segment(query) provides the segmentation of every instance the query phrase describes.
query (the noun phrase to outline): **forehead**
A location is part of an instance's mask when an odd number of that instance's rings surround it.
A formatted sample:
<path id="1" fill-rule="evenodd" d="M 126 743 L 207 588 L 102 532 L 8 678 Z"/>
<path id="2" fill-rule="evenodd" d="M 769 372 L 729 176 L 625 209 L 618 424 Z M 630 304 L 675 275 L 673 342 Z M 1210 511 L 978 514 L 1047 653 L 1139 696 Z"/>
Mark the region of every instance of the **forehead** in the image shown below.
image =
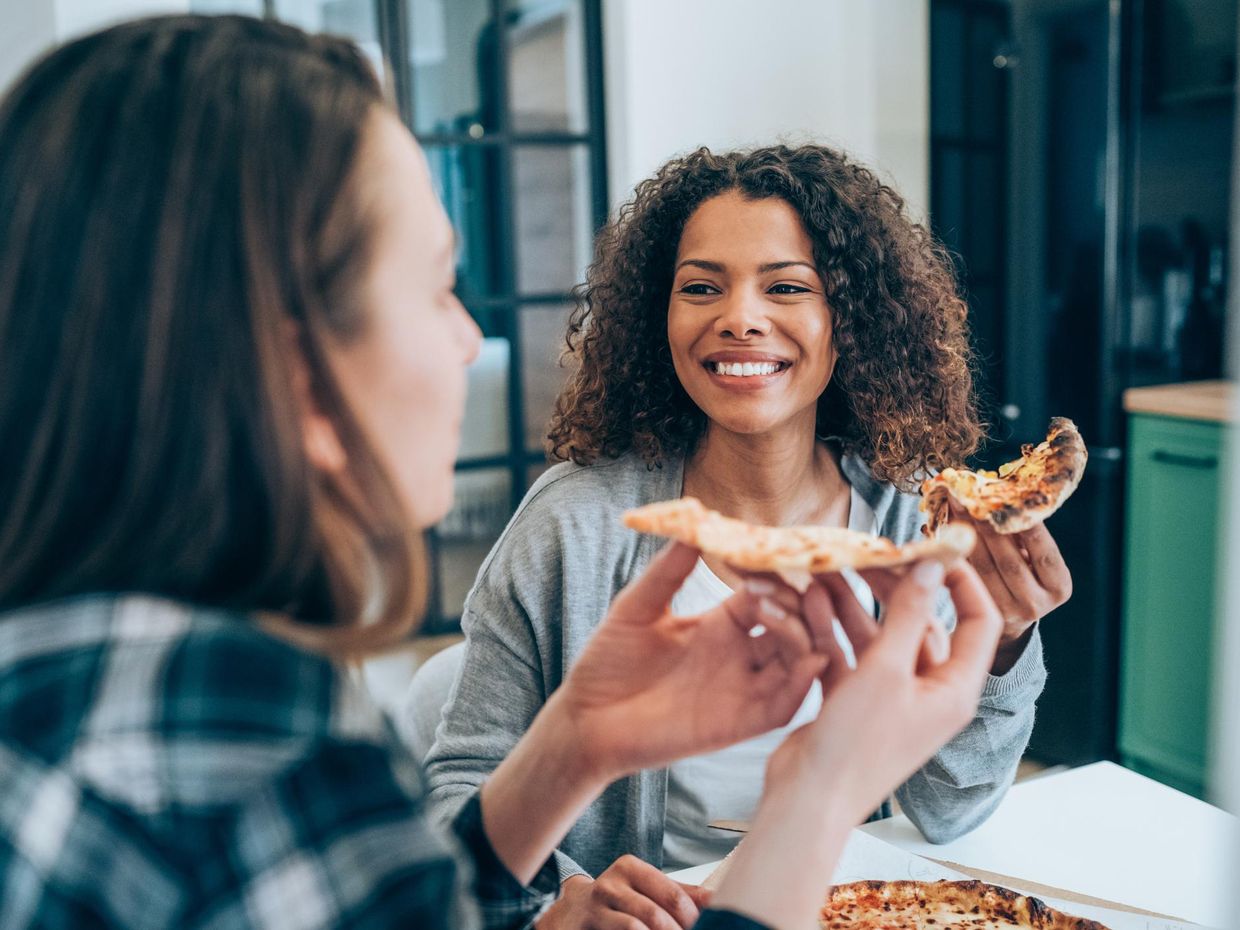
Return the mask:
<path id="1" fill-rule="evenodd" d="M 710 257 L 696 253 L 709 251 L 718 255 L 730 254 L 757 262 L 772 260 L 811 260 L 813 248 L 812 241 L 796 209 L 785 200 L 775 197 L 752 199 L 737 191 L 729 191 L 704 201 L 691 215 L 682 232 L 678 252 L 678 258 Z"/>
<path id="2" fill-rule="evenodd" d="M 377 111 L 368 127 L 360 163 L 361 183 L 373 215 L 385 234 L 403 239 L 408 247 L 413 241 L 433 254 L 451 247 L 452 229 L 445 213 L 433 189 L 426 158 L 412 136 L 394 116 L 386 111 Z"/>

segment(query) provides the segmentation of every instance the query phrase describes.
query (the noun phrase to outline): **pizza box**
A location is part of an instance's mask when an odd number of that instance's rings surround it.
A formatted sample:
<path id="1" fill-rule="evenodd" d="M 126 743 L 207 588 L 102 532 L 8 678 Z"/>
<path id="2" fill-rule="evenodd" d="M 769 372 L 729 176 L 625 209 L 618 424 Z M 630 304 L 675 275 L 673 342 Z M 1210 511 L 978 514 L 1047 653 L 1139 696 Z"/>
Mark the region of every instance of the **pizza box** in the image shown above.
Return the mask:
<path id="1" fill-rule="evenodd" d="M 1107 907 L 1079 900 L 1075 896 L 1059 897 L 994 875 L 974 874 L 921 857 L 879 840 L 860 830 L 853 830 L 832 878 L 833 884 L 864 880 L 913 880 L 922 881 L 978 879 L 1033 894 L 1050 906 L 1068 914 L 1097 921 L 1112 930 L 1196 930 L 1195 926 L 1163 917 Z M 720 862 L 672 873 L 677 881 L 716 888 L 727 870 L 729 858 Z"/>
<path id="2" fill-rule="evenodd" d="M 998 877 L 998 883 L 1092 903 L 1149 915 L 1166 915 L 1183 922 L 1210 927 L 1235 927 L 1238 918 L 1227 892 L 1235 886 L 1237 867 L 1232 861 L 1234 841 L 1240 830 L 1237 818 L 1213 806 L 1106 761 L 1031 780 L 1014 786 L 994 814 L 974 832 L 945 845 L 929 844 L 905 816 L 864 825 L 863 831 L 914 854 L 946 863 L 951 867 Z"/>

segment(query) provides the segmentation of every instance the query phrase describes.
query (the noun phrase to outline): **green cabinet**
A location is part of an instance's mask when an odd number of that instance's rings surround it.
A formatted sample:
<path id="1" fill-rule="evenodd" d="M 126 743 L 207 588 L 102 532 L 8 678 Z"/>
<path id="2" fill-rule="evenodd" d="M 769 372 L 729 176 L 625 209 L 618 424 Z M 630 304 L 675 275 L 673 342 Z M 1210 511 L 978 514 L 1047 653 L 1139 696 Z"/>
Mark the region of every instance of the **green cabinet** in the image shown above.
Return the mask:
<path id="1" fill-rule="evenodd" d="M 1128 479 L 1119 746 L 1125 765 L 1173 786 L 1201 797 L 1205 787 L 1215 638 L 1215 605 L 1224 429 L 1219 423 L 1142 414 L 1131 417 Z"/>

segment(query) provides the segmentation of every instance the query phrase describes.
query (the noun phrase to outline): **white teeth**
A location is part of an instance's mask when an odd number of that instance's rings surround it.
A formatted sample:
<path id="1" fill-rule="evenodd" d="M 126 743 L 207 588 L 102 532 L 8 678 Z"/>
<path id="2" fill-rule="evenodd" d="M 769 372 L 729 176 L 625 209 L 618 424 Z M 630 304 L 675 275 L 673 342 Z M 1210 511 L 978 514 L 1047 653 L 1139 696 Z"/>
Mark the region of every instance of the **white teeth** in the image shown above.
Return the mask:
<path id="1" fill-rule="evenodd" d="M 712 364 L 714 371 L 718 374 L 736 377 L 747 377 L 755 375 L 768 375 L 776 373 L 780 368 L 780 364 L 767 362 L 753 363 L 731 363 L 721 362 Z"/>

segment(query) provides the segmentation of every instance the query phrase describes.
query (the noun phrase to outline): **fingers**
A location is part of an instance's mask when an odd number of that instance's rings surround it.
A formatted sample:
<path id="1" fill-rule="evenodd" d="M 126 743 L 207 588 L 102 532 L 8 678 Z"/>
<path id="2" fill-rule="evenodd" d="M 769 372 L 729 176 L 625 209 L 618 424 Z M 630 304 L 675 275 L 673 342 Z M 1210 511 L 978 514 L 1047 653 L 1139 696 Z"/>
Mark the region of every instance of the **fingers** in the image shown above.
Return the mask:
<path id="1" fill-rule="evenodd" d="M 1057 606 L 1067 601 L 1072 595 L 1072 581 L 1071 574 L 1052 535 L 1044 525 L 1040 524 L 1018 535 L 1020 542 L 1028 553 L 1028 562 L 1041 587 L 1051 596 Z"/>
<path id="2" fill-rule="evenodd" d="M 681 883 L 677 883 L 690 897 L 699 910 L 704 909 L 708 907 L 713 896 L 713 892 L 709 889 L 698 885 L 693 885 Z"/>
<path id="3" fill-rule="evenodd" d="M 1003 621 L 985 585 L 970 566 L 960 565 L 948 574 L 945 581 L 956 608 L 957 624 L 951 643 L 951 654 L 946 662 L 927 673 L 928 677 L 935 677 L 952 682 L 964 682 L 979 693 L 991 666 L 1003 627 Z"/>
<path id="4" fill-rule="evenodd" d="M 699 907 L 692 896 L 683 886 L 669 878 L 653 866 L 633 856 L 623 856 L 598 881 L 596 891 L 599 900 L 612 909 L 635 918 L 651 930 L 687 930 L 699 917 Z"/>
<path id="5" fill-rule="evenodd" d="M 874 647 L 882 650 L 901 665 L 913 669 L 927 632 L 927 626 L 937 622 L 934 618 L 934 596 L 944 578 L 944 566 L 936 561 L 922 561 L 913 566 L 911 570 L 892 590 L 886 602 L 883 634 Z"/>
<path id="6" fill-rule="evenodd" d="M 624 588 L 614 600 L 611 615 L 629 622 L 652 623 L 657 620 L 667 611 L 674 596 L 693 569 L 700 554 L 698 550 L 679 542 L 673 542 L 660 551 L 640 576 Z"/>
<path id="7" fill-rule="evenodd" d="M 836 611 L 833 600 L 820 579 L 811 584 L 802 597 L 802 605 L 803 615 L 811 636 L 814 650 L 835 660 L 837 657 L 843 659 L 843 653 L 835 633 Z"/>
<path id="8" fill-rule="evenodd" d="M 988 556 L 988 567 L 993 566 L 997 578 L 1002 587 L 996 591 L 995 585 L 988 585 L 999 601 L 1005 588 L 1008 596 L 1002 612 L 1006 619 L 1034 621 L 1040 617 L 1044 593 L 1021 551 L 1014 536 L 996 533 L 990 526 L 981 525 L 979 535 L 979 544 L 974 551 L 981 550 Z"/>
<path id="9" fill-rule="evenodd" d="M 809 631 L 799 617 L 791 614 L 772 600 L 761 597 L 758 602 L 758 612 L 766 632 L 759 638 L 767 640 L 776 647 L 777 656 L 787 669 L 791 669 L 799 659 L 811 652 L 812 646 Z"/>
<path id="10" fill-rule="evenodd" d="M 755 668 L 762 668 L 773 658 L 778 658 L 787 670 L 803 656 L 811 652 L 812 644 L 809 631 L 799 616 L 788 611 L 770 596 L 753 594 L 754 585 L 747 583 L 746 589 L 728 598 L 720 606 L 734 624 L 751 635 L 750 649 Z"/>
<path id="11" fill-rule="evenodd" d="M 836 610 L 836 614 L 845 633 L 857 656 L 861 656 L 878 634 L 879 628 L 872 614 L 860 604 L 851 586 L 842 574 L 834 573 L 822 578 Z"/>
<path id="12" fill-rule="evenodd" d="M 815 649 L 827 657 L 827 663 L 821 675 L 824 695 L 830 692 L 849 671 L 848 659 L 835 633 L 835 609 L 831 598 L 825 587 L 819 582 L 814 582 L 807 590 L 803 599 L 806 616 L 814 629 L 826 628 L 826 632 L 820 636 L 815 635 Z"/>
<path id="13" fill-rule="evenodd" d="M 813 682 L 817 679 L 823 679 L 825 688 L 827 679 L 826 672 L 838 663 L 822 655 L 810 654 L 801 658 L 789 671 L 778 662 L 772 662 L 760 670 L 752 684 L 753 692 L 763 700 L 752 703 L 745 707 L 747 729 L 756 735 L 789 723 L 802 705 Z"/>
<path id="14" fill-rule="evenodd" d="M 794 613 L 799 611 L 800 603 L 800 595 L 775 573 L 765 572 L 752 572 L 729 565 L 728 568 L 737 574 L 742 580 L 741 587 L 758 596 L 770 597 L 786 610 Z"/>
<path id="15" fill-rule="evenodd" d="M 1067 600 L 1071 593 L 1071 575 L 1049 531 L 1041 524 L 1020 534 L 999 534 L 988 522 L 971 520 L 958 507 L 953 512 L 953 520 L 967 520 L 978 531 L 979 541 L 968 559 L 990 591 L 1002 616 L 1009 621 L 1036 621 Z"/>

